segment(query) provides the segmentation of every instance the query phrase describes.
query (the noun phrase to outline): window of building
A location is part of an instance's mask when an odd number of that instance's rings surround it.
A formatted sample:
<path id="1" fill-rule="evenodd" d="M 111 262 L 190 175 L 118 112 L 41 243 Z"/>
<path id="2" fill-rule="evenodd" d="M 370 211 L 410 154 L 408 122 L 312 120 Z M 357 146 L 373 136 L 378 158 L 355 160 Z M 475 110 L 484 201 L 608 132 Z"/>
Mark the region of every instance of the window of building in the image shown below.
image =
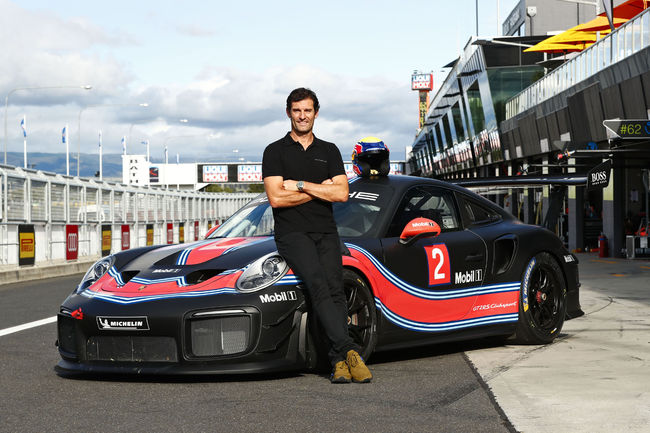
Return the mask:
<path id="1" fill-rule="evenodd" d="M 453 105 L 452 110 L 452 116 L 457 137 L 459 141 L 464 141 L 467 137 L 463 124 L 463 120 L 461 116 L 460 100 L 455 104 Z"/>
<path id="2" fill-rule="evenodd" d="M 479 133 L 485 129 L 485 119 L 481 97 L 478 85 L 478 81 L 475 81 L 470 87 L 467 91 L 468 101 L 470 110 L 475 134 Z"/>
<path id="3" fill-rule="evenodd" d="M 453 146 L 454 141 L 452 137 L 451 131 L 449 123 L 449 119 L 447 115 L 443 115 L 441 124 L 442 123 L 446 141 L 447 147 L 449 147 Z"/>

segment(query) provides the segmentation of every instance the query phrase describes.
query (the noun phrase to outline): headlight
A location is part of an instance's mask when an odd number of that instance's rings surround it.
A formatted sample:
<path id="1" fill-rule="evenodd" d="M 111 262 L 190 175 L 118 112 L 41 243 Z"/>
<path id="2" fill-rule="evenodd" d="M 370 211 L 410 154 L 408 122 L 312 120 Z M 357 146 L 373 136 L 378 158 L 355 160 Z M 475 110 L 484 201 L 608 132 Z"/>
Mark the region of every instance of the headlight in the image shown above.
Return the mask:
<path id="1" fill-rule="evenodd" d="M 242 292 L 252 292 L 260 290 L 270 286 L 274 284 L 284 276 L 288 270 L 288 266 L 286 262 L 277 252 L 273 252 L 256 260 L 246 267 L 236 283 L 237 289 Z"/>
<path id="2" fill-rule="evenodd" d="M 111 255 L 106 257 L 99 260 L 91 266 L 84 276 L 79 285 L 76 291 L 76 293 L 90 286 L 100 278 L 114 265 L 115 257 Z"/>

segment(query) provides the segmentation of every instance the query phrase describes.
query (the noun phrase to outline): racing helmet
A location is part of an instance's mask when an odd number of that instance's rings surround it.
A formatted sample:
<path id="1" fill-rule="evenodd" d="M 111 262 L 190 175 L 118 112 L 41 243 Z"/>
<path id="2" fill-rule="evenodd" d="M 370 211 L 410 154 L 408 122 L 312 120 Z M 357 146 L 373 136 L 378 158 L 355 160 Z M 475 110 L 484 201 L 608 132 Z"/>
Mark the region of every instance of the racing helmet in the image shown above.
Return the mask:
<path id="1" fill-rule="evenodd" d="M 387 176 L 390 170 L 389 150 L 383 141 L 376 137 L 370 136 L 362 139 L 356 143 L 352 155 L 353 170 L 357 175 L 362 177 L 377 176 Z"/>

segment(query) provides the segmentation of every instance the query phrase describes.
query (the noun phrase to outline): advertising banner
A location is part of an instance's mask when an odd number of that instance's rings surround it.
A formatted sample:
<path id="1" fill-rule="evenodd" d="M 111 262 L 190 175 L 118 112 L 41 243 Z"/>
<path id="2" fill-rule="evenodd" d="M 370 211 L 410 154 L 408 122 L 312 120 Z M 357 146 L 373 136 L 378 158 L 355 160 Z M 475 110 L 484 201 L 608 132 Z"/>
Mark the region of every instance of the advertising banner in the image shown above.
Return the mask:
<path id="1" fill-rule="evenodd" d="M 66 237 L 66 260 L 76 260 L 78 257 L 78 233 L 79 225 L 66 225 L 65 229 Z"/>
<path id="2" fill-rule="evenodd" d="M 149 179 L 150 183 L 158 183 L 159 181 L 159 168 L 157 167 L 150 167 L 149 170 Z"/>
<path id="3" fill-rule="evenodd" d="M 35 240 L 34 225 L 29 224 L 19 224 L 19 266 L 28 265 L 34 265 L 35 261 Z"/>
<path id="4" fill-rule="evenodd" d="M 146 227 L 146 245 L 151 247 L 154 243 L 154 228 L 153 224 L 147 224 Z"/>
<path id="5" fill-rule="evenodd" d="M 167 234 L 167 244 L 173 244 L 173 223 L 167 223 L 167 230 L 166 228 Z"/>
<path id="6" fill-rule="evenodd" d="M 203 165 L 202 168 L 201 178 L 201 182 L 207 183 L 224 182 L 228 182 L 228 165 Z"/>
<path id="7" fill-rule="evenodd" d="M 255 181 L 262 182 L 262 169 L 261 165 L 238 165 L 238 182 L 251 182 Z"/>
<path id="8" fill-rule="evenodd" d="M 431 91 L 433 88 L 433 75 L 429 73 L 430 74 L 413 74 L 411 82 L 412 82 L 412 90 L 422 90 Z"/>
<path id="9" fill-rule="evenodd" d="M 180 222 L 179 225 L 179 243 L 183 243 L 185 242 L 184 235 L 184 222 Z"/>
<path id="10" fill-rule="evenodd" d="M 101 237 L 102 241 L 101 248 L 102 252 L 102 256 L 107 256 L 111 253 L 112 245 L 112 230 L 111 225 L 102 225 L 101 228 L 102 232 Z"/>
<path id="11" fill-rule="evenodd" d="M 199 239 L 199 221 L 195 221 L 194 224 L 194 241 L 198 241 Z"/>
<path id="12" fill-rule="evenodd" d="M 421 129 L 424 125 L 425 122 L 429 104 L 429 93 L 426 91 L 419 91 L 419 128 Z"/>
<path id="13" fill-rule="evenodd" d="M 125 224 L 121 226 L 121 246 L 122 250 L 128 250 L 130 247 L 130 226 L 127 224 Z"/>

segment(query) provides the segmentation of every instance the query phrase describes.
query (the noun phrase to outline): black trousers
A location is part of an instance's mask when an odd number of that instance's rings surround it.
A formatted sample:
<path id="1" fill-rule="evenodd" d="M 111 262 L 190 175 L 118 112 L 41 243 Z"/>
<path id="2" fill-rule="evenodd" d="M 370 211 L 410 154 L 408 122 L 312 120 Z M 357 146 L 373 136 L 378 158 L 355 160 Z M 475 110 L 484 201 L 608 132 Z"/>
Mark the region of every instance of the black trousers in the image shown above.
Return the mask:
<path id="1" fill-rule="evenodd" d="M 323 329 L 330 343 L 329 358 L 332 365 L 344 359 L 349 350 L 361 351 L 358 345 L 354 343 L 348 332 L 348 323 L 347 302 L 343 287 L 342 270 L 342 258 L 340 241 L 337 233 L 309 233 L 293 232 L 276 239 L 278 252 L 282 255 L 298 278 L 302 280 L 310 298 L 312 310 Z"/>

